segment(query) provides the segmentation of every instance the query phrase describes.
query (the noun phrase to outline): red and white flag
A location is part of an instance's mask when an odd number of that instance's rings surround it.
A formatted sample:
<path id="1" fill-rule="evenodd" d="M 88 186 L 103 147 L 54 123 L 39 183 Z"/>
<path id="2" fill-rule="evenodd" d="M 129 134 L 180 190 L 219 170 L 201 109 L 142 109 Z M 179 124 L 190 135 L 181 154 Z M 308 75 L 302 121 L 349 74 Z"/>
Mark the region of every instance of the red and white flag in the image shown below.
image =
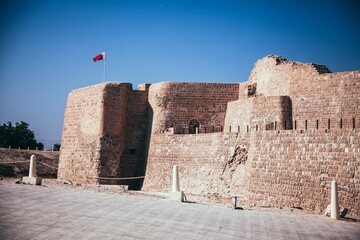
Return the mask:
<path id="1" fill-rule="evenodd" d="M 103 52 L 99 54 L 93 58 L 94 63 L 95 62 L 101 60 L 105 60 L 105 52 Z"/>

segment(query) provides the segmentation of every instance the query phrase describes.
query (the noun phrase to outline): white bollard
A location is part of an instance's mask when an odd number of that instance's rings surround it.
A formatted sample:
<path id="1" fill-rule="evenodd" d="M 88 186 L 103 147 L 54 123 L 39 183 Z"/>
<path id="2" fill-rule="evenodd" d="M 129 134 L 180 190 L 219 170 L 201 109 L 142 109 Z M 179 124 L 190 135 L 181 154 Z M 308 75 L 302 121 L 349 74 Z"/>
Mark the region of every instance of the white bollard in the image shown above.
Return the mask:
<path id="1" fill-rule="evenodd" d="M 339 208 L 338 197 L 338 193 L 337 182 L 334 180 L 333 179 L 331 186 L 331 218 L 334 219 L 339 219 Z"/>
<path id="2" fill-rule="evenodd" d="M 32 155 L 30 161 L 29 176 L 30 177 L 36 177 L 36 156 L 34 155 Z"/>
<path id="3" fill-rule="evenodd" d="M 173 170 L 173 178 L 172 191 L 175 192 L 176 192 L 180 191 L 179 179 L 178 166 L 176 165 L 174 165 Z"/>
<path id="4" fill-rule="evenodd" d="M 42 181 L 42 178 L 40 177 L 36 177 L 36 156 L 34 155 L 32 155 L 30 159 L 29 176 L 27 177 L 23 177 L 22 182 L 27 184 L 36 185 L 41 185 Z"/>
<path id="5" fill-rule="evenodd" d="M 173 177 L 172 186 L 172 190 L 173 191 L 169 192 L 169 197 L 171 200 L 178 201 L 184 201 L 184 196 L 183 191 L 180 191 L 179 177 L 178 166 L 176 165 L 174 165 L 173 170 Z"/>

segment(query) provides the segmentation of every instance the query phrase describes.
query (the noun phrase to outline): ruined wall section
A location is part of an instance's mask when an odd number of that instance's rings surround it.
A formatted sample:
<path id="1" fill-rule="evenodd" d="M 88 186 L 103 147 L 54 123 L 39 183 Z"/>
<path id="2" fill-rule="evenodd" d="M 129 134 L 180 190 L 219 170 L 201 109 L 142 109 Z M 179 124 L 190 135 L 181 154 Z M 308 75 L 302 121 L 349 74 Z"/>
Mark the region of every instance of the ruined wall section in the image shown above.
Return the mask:
<path id="1" fill-rule="evenodd" d="M 292 123 L 291 119 L 292 111 L 291 99 L 287 96 L 276 96 L 266 97 L 262 95 L 248 98 L 242 98 L 236 101 L 230 102 L 228 104 L 224 128 L 226 132 L 239 132 L 242 134 L 248 132 L 266 130 L 285 129 L 290 129 Z"/>
<path id="2" fill-rule="evenodd" d="M 59 163 L 58 178 L 63 179 L 71 179 L 72 181 L 85 183 L 92 182 L 97 182 L 96 178 L 100 171 L 100 156 L 101 142 L 99 137 L 102 133 L 104 124 L 103 123 L 103 109 L 104 93 L 106 84 L 99 84 L 99 85 L 78 89 L 71 92 L 68 96 L 65 112 Z"/>
<path id="3" fill-rule="evenodd" d="M 323 65 L 303 63 L 291 61 L 279 56 L 270 55 L 257 61 L 252 71 L 248 82 L 240 84 L 239 103 L 241 105 L 235 107 L 235 103 L 231 103 L 231 108 L 238 108 L 238 112 L 248 112 L 248 107 L 246 106 L 241 109 L 242 102 L 248 102 L 250 97 L 268 96 L 290 96 L 292 112 L 292 120 L 289 127 L 303 130 L 316 129 L 326 130 L 330 128 L 354 128 L 360 123 L 360 71 L 332 73 Z M 256 86 L 256 93 L 252 96 L 248 95 L 248 86 Z M 261 105 L 252 105 L 252 109 L 261 109 Z M 248 117 L 244 120 L 250 121 Z M 231 115 L 233 111 L 227 113 Z M 237 115 L 241 118 L 244 116 Z M 284 129 L 283 125 L 280 129 Z"/>
<path id="4" fill-rule="evenodd" d="M 149 191 L 170 191 L 172 180 L 172 169 L 174 165 L 178 165 L 180 174 L 180 188 L 186 193 L 190 193 L 204 195 L 215 195 L 227 198 L 236 193 L 240 194 L 245 191 L 244 186 L 246 174 L 247 155 L 249 139 L 245 136 L 239 136 L 235 133 L 230 134 L 216 133 L 209 133 L 205 134 L 175 135 L 153 134 L 150 147 L 145 181 L 142 190 Z"/>
<path id="5" fill-rule="evenodd" d="M 196 83 L 181 83 L 161 82 L 163 83 L 154 84 L 150 86 L 149 101 L 153 114 L 153 118 L 152 133 L 163 133 L 173 127 L 176 133 L 188 133 L 189 129 L 189 122 L 194 119 L 200 123 L 200 132 L 210 131 L 214 128 L 222 128 L 224 124 L 227 102 L 238 99 L 239 88 L 238 84 L 197 83 Z"/>
<path id="6" fill-rule="evenodd" d="M 240 89 L 240 97 L 246 96 L 247 90 L 248 85 L 256 83 L 257 94 L 261 95 L 270 96 L 290 96 L 290 88 L 295 81 L 301 84 L 304 79 L 312 79 L 314 75 L 326 73 L 330 73 L 326 66 L 317 64 L 296 62 L 288 60 L 280 56 L 269 55 L 255 62 L 254 67 L 251 72 L 247 85 Z"/>
<path id="7" fill-rule="evenodd" d="M 279 131 L 281 132 L 268 131 L 256 132 L 251 139 L 249 153 L 250 164 L 248 169 L 249 173 L 246 183 L 246 187 L 251 194 L 248 197 L 248 202 L 258 205 L 279 207 L 280 206 L 298 206 L 304 208 L 322 212 L 330 202 L 331 187 L 330 185 L 332 180 L 337 180 L 339 187 L 339 199 L 340 207 L 349 209 L 353 215 L 360 215 L 360 183 L 360 132 L 349 130 L 334 131 L 330 133 L 325 133 L 319 130 L 300 134 L 298 131 Z"/>

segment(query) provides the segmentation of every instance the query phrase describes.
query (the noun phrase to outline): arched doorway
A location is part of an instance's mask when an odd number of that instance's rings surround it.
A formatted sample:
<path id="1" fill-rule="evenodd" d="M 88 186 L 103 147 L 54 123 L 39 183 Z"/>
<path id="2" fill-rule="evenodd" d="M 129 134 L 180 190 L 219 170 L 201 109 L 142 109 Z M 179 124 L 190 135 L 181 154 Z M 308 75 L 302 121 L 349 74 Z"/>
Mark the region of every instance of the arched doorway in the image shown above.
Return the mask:
<path id="1" fill-rule="evenodd" d="M 190 121 L 189 124 L 189 134 L 194 134 L 196 133 L 196 129 L 199 129 L 200 125 L 199 121 L 195 119 L 194 119 Z"/>

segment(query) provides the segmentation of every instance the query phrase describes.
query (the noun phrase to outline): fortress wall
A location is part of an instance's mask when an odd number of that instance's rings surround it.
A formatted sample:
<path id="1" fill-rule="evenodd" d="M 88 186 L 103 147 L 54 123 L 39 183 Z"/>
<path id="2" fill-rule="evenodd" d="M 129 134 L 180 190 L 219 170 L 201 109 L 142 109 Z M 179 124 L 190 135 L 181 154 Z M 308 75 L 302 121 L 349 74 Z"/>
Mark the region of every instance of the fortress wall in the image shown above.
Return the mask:
<path id="1" fill-rule="evenodd" d="M 234 133 L 230 134 L 216 133 L 209 133 L 205 134 L 177 135 L 167 135 L 153 134 L 150 147 L 145 181 L 142 190 L 149 191 L 171 191 L 172 177 L 172 169 L 174 165 L 178 165 L 180 174 L 180 188 L 186 192 L 197 194 L 219 194 L 229 198 L 228 191 L 237 192 L 243 189 L 239 186 L 245 182 L 242 179 L 246 176 L 245 165 L 245 158 L 236 171 L 229 170 L 235 162 L 233 156 L 236 155 L 236 149 L 241 146 L 243 149 L 247 149 L 247 144 L 248 140 L 244 137 L 239 137 Z M 233 184 L 229 184 L 231 176 L 239 180 Z"/>
<path id="2" fill-rule="evenodd" d="M 330 128 L 340 129 L 340 119 L 342 119 L 342 128 L 353 128 L 353 117 L 355 120 L 355 127 L 357 128 L 360 123 L 360 71 L 340 73 L 315 75 L 311 78 L 305 79 L 301 82 L 293 82 L 290 91 L 293 107 L 293 121 L 297 120 L 297 125 L 298 129 L 305 129 L 305 120 L 307 120 L 307 129 L 316 129 L 316 120 L 318 120 L 318 129 L 328 129 L 328 119 L 330 119 Z"/>
<path id="3" fill-rule="evenodd" d="M 85 183 L 88 182 L 94 182 L 94 178 L 98 176 L 100 168 L 100 153 L 101 145 L 100 136 L 103 130 L 103 103 L 105 87 L 105 84 L 100 84 L 94 86 L 78 89 L 71 92 L 68 96 L 65 112 L 59 163 L 58 178 L 63 179 L 71 179 L 72 181 Z"/>
<path id="4" fill-rule="evenodd" d="M 104 93 L 103 109 L 104 113 L 104 128 L 102 134 L 98 136 L 101 141 L 101 161 L 99 177 L 118 177 L 119 170 L 121 165 L 120 159 L 125 147 L 127 124 L 127 120 L 129 116 L 129 111 L 128 106 L 130 102 L 130 98 L 132 91 L 132 85 L 129 83 L 107 83 Z M 110 182 L 104 179 L 99 182 L 103 184 Z"/>
<path id="5" fill-rule="evenodd" d="M 169 128 L 174 127 L 176 133 L 188 133 L 189 129 L 189 122 L 194 119 L 200 122 L 200 132 L 205 131 L 205 128 L 211 129 L 214 127 L 222 127 L 224 124 L 227 102 L 238 99 L 239 89 L 239 84 L 198 83 L 176 83 L 164 82 L 162 83 L 154 84 L 150 86 L 149 100 L 153 113 L 153 119 L 152 132 L 157 133 L 166 132 Z"/>
<path id="6" fill-rule="evenodd" d="M 340 207 L 350 208 L 351 214 L 360 215 L 360 132 L 351 130 L 333 131 L 326 133 L 320 131 L 310 131 L 304 134 L 294 131 L 282 131 L 278 133 L 271 131 L 256 132 L 251 140 L 249 154 L 250 163 L 249 168 L 249 173 L 246 186 L 251 193 L 249 197 L 248 201 L 257 205 L 284 206 L 298 206 L 309 209 L 319 211 L 323 211 L 330 202 L 330 185 L 332 180 L 337 180 L 339 188 L 339 197 Z"/>
<path id="7" fill-rule="evenodd" d="M 227 198 L 233 195 L 240 195 L 239 202 L 243 204 L 253 205 L 286 206 L 297 206 L 322 212 L 330 202 L 330 183 L 335 178 L 339 184 L 339 192 L 340 206 L 349 208 L 352 213 L 359 215 L 360 163 L 360 132 L 345 130 L 326 133 L 319 131 L 310 131 L 303 133 L 292 130 L 264 131 L 252 132 L 246 135 L 213 133 L 214 134 L 180 135 L 153 135 L 149 153 L 146 175 L 143 190 L 148 191 L 171 191 L 171 184 L 172 168 L 175 164 L 179 166 L 180 176 L 180 188 L 186 193 L 210 195 L 215 195 Z"/>
<path id="8" fill-rule="evenodd" d="M 117 176 L 122 177 L 129 177 L 144 176 L 145 174 L 147 151 L 147 142 L 148 114 L 148 91 L 145 89 L 140 91 L 132 91 L 130 95 L 127 107 L 128 117 L 126 122 L 125 139 L 124 137 L 125 147 L 121 154 L 119 167 L 117 170 Z M 138 179 L 136 180 L 123 180 L 115 182 L 118 184 L 129 185 L 129 189 L 140 189 L 143 181 L 143 179 Z"/>
<path id="9" fill-rule="evenodd" d="M 140 189 L 143 180 L 105 180 L 98 177 L 127 177 L 142 176 L 147 171 L 142 190 L 155 191 L 169 191 L 171 187 L 172 168 L 175 164 L 179 165 L 182 190 L 189 193 L 229 197 L 233 195 L 240 195 L 240 203 L 277 206 L 296 206 L 323 211 L 330 200 L 330 180 L 339 180 L 340 206 L 349 208 L 353 214 L 360 215 L 359 202 L 360 174 L 360 148 L 359 144 L 360 112 L 360 71 L 330 74 L 325 66 L 288 61 L 281 57 L 267 56 L 256 63 L 248 82 L 236 84 L 194 83 L 173 83 L 167 82 L 139 86 L 139 91 L 133 91 L 130 83 L 106 83 L 73 91 L 69 95 L 66 107 L 58 176 L 75 182 L 87 183 L 129 184 L 131 189 Z M 180 134 L 189 132 L 189 123 L 192 119 L 200 122 L 199 134 Z M 256 83 L 256 93 L 249 97 L 247 87 Z M 221 133 L 209 133 L 215 129 Z M 317 130 L 316 119 L 320 124 Z M 339 126 L 342 118 L 342 130 Z M 171 132 L 178 134 L 163 134 Z"/>
<path id="10" fill-rule="evenodd" d="M 327 129 L 330 118 L 330 128 L 340 129 L 340 123 L 342 128 L 353 128 L 354 122 L 356 127 L 360 121 L 360 71 L 334 73 L 330 73 L 326 66 L 314 64 L 308 64 L 290 61 L 284 58 L 270 55 L 257 61 L 252 71 L 248 82 L 240 86 L 240 99 L 247 100 L 247 86 L 256 83 L 256 96 L 276 96 L 287 95 L 290 97 L 292 106 L 292 127 L 303 130 L 312 129 Z"/>
<path id="11" fill-rule="evenodd" d="M 103 83 L 97 85 L 72 91 L 68 97 L 65 113 L 64 124 L 58 174 L 59 178 L 70 179 L 75 182 L 82 183 L 107 183 L 106 179 L 100 181 L 98 177 L 117 177 L 120 166 L 120 157 L 125 147 L 125 139 L 129 97 L 132 91 L 132 85 L 128 83 Z"/>
<path id="12" fill-rule="evenodd" d="M 226 115 L 224 131 L 239 132 L 258 131 L 268 129 L 275 129 L 275 121 L 278 129 L 285 129 L 285 122 L 287 126 L 286 129 L 291 129 L 291 116 L 292 112 L 291 105 L 291 99 L 287 96 L 273 96 L 269 97 L 257 96 L 256 97 L 242 98 L 236 101 L 230 102 L 228 104 Z"/>
<path id="13" fill-rule="evenodd" d="M 227 108 L 224 127 L 224 131 L 227 132 L 239 132 L 244 133 L 248 131 L 248 129 L 251 119 L 251 117 L 253 109 L 254 102 L 253 98 L 241 98 L 241 99 L 234 101 L 230 102 L 227 104 Z M 250 127 L 249 130 L 250 132 Z"/>
<path id="14" fill-rule="evenodd" d="M 323 70 L 324 66 L 313 64 L 309 64 L 291 61 L 288 60 L 282 57 L 277 56 L 269 55 L 257 61 L 254 66 L 252 70 L 249 78 L 248 85 L 255 83 L 257 84 L 257 94 L 268 96 L 285 96 L 290 95 L 290 88 L 293 83 L 296 82 L 300 84 L 302 83 L 304 79 L 312 79 L 314 74 L 316 75 Z M 240 96 L 246 95 L 246 84 L 245 89 L 240 89 Z"/>

